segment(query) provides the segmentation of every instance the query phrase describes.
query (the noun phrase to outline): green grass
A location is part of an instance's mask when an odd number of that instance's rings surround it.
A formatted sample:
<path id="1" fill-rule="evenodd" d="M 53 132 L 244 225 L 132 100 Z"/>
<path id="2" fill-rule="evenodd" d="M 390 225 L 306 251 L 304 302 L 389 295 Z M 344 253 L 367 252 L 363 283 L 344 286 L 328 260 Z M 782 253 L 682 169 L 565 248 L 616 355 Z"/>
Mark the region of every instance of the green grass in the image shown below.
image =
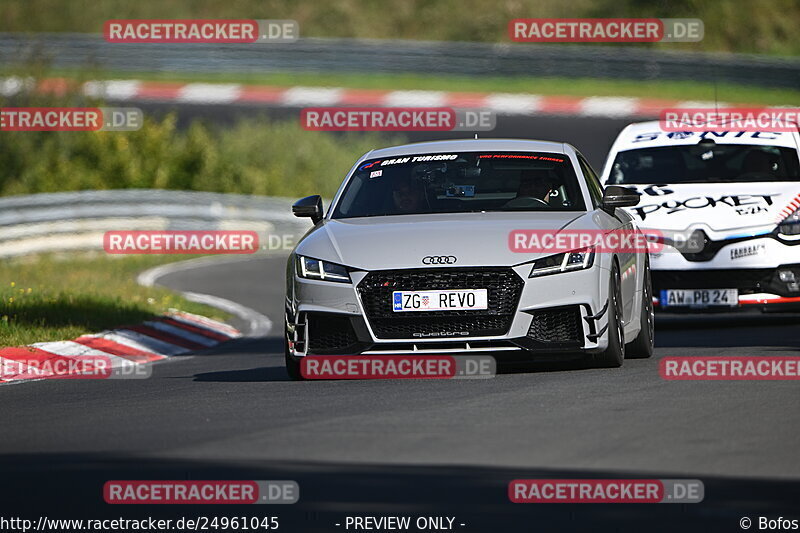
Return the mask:
<path id="1" fill-rule="evenodd" d="M 404 137 L 354 133 L 338 135 L 302 130 L 298 119 L 278 121 L 256 115 L 224 129 L 196 121 L 185 129 L 178 128 L 174 114 L 161 118 L 145 117 L 144 126 L 136 132 L 0 132 L 0 196 L 47 192 L 133 188 L 149 188 L 295 197 L 318 193 L 330 198 L 355 160 L 372 148 L 402 144 Z M 84 98 L 76 95 L 55 100 L 32 95 L 31 100 L 15 99 L 14 106 L 73 106 L 88 105 Z"/>
<path id="2" fill-rule="evenodd" d="M 291 197 L 315 194 L 332 197 L 347 172 L 355 160 L 372 148 L 402 144 L 401 136 L 384 137 L 374 134 L 350 134 L 335 136 L 321 132 L 307 132 L 295 121 L 271 121 L 265 117 L 249 119 L 222 130 L 195 122 L 186 130 L 177 129 L 174 115 L 161 119 L 146 119 L 143 129 L 132 132 L 0 132 L 0 195 L 30 194 L 44 192 L 146 188 L 231 193 Z"/>
<path id="3" fill-rule="evenodd" d="M 187 301 L 179 295 L 163 288 L 147 288 L 139 286 L 135 280 L 137 274 L 149 267 L 186 258 L 179 256 L 141 256 L 111 257 L 97 252 L 93 253 L 50 254 L 3 260 L 0 264 L 0 348 L 47 341 L 68 340 L 84 334 L 124 325 L 136 324 L 161 314 L 171 308 L 204 315 L 224 321 L 229 315 L 211 307 Z"/>
<path id="4" fill-rule="evenodd" d="M 126 132 L 28 132 L 0 131 L 0 196 L 66 191 L 146 188 L 293 197 L 315 194 L 331 197 L 356 159 L 371 149 L 404 143 L 404 136 L 373 133 L 347 133 L 339 135 L 303 130 L 298 119 L 272 120 L 263 113 L 256 113 L 229 126 L 221 126 L 197 120 L 184 128 L 178 128 L 176 115 L 146 116 L 141 130 Z M 99 106 L 103 104 L 76 92 L 60 96 L 32 93 L 16 96 L 11 104 L 16 107 L 66 107 Z M 51 72 L 40 71 L 36 65 L 16 74 L 38 78 L 53 77 Z M 0 97 L 0 108 L 6 103 Z"/>
<path id="5" fill-rule="evenodd" d="M 501 92 L 564 96 L 617 96 L 688 100 L 721 101 L 732 103 L 771 105 L 800 105 L 800 89 L 789 89 L 712 83 L 697 81 L 640 81 L 581 78 L 576 79 L 544 77 L 495 77 L 439 76 L 404 74 L 375 74 L 339 73 L 317 74 L 294 73 L 250 74 L 205 74 L 126 72 L 96 72 L 56 70 L 51 75 L 80 79 L 130 79 L 186 82 L 234 83 L 268 85 L 280 87 L 303 86 L 391 90 L 434 90 L 464 92 Z"/>
<path id="6" fill-rule="evenodd" d="M 602 0 L 438 0 L 171 0 L 167 2 L 160 0 L 3 0 L 0 4 L 0 31 L 101 32 L 104 20 L 132 18 L 174 19 L 178 18 L 293 19 L 299 21 L 301 36 L 452 41 L 508 42 L 508 21 L 514 18 L 649 17 L 674 18 L 700 18 L 705 24 L 705 39 L 698 43 L 663 43 L 638 46 L 663 49 L 761 53 L 783 55 L 800 55 L 800 40 L 796 36 L 800 5 L 796 0 Z"/>

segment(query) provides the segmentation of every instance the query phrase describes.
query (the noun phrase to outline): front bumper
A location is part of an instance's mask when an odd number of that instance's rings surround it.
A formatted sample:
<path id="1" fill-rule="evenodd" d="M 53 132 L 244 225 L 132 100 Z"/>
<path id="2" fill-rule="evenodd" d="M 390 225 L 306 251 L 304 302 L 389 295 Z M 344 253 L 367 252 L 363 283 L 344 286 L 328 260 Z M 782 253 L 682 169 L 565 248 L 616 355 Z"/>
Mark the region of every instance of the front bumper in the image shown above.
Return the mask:
<path id="1" fill-rule="evenodd" d="M 660 253 L 650 254 L 654 299 L 654 305 L 659 306 L 658 296 L 662 290 L 677 289 L 738 289 L 738 306 L 701 309 L 705 311 L 727 311 L 749 308 L 761 308 L 765 310 L 794 310 L 800 307 L 800 244 L 785 242 L 771 236 L 725 241 L 714 241 L 713 254 L 706 254 L 709 258 L 687 257 L 671 246 L 664 246 Z M 681 312 L 689 310 L 695 312 L 699 308 L 670 307 L 669 311 Z"/>
<path id="2" fill-rule="evenodd" d="M 530 264 L 517 267 L 409 269 L 397 271 L 353 272 L 353 284 L 321 282 L 292 276 L 287 294 L 286 322 L 290 353 L 294 356 L 315 355 L 408 354 L 412 355 L 488 353 L 496 356 L 530 354 L 580 354 L 603 350 L 608 345 L 605 334 L 607 291 L 607 272 L 598 266 L 585 270 L 527 279 Z M 489 288 L 489 309 L 484 311 L 392 313 L 390 293 L 394 290 L 423 290 L 427 288 Z"/>
<path id="3" fill-rule="evenodd" d="M 800 307 L 800 263 L 768 268 L 737 269 L 652 270 L 653 295 L 658 295 L 662 290 L 677 289 L 738 289 L 739 307 L 768 306 L 776 310 L 780 308 L 793 309 Z M 784 281 L 780 273 L 792 272 L 792 276 L 783 275 Z M 659 305 L 658 299 L 654 297 L 654 304 Z M 798 280 L 794 282 L 784 280 L 788 278 Z"/>

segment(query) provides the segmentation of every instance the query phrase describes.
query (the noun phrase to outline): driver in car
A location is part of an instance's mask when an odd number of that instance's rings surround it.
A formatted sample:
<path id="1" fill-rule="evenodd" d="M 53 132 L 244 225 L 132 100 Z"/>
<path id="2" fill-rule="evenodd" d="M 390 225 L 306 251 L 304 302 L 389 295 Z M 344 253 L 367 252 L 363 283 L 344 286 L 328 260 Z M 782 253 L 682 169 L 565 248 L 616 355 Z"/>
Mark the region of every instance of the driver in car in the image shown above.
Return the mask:
<path id="1" fill-rule="evenodd" d="M 398 214 L 421 213 L 428 211 L 427 201 L 422 184 L 414 180 L 408 179 L 395 180 L 392 195 L 393 203 L 395 210 Z"/>
<path id="2" fill-rule="evenodd" d="M 536 170 L 524 170 L 521 175 L 516 197 L 505 205 L 510 207 L 521 206 L 524 204 L 540 204 L 549 205 L 549 200 L 553 192 L 554 186 L 553 180 L 546 171 Z"/>

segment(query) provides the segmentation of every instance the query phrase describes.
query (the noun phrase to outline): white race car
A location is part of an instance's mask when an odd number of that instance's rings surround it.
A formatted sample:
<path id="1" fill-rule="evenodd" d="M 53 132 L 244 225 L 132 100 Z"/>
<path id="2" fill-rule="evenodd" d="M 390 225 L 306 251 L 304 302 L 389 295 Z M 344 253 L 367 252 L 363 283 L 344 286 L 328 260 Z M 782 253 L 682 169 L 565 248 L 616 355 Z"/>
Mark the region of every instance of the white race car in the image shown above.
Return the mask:
<path id="1" fill-rule="evenodd" d="M 650 253 L 655 305 L 664 310 L 727 309 L 753 307 L 766 311 L 800 310 L 800 135 L 797 131 L 780 133 L 737 131 L 734 126 L 727 131 L 664 132 L 657 121 L 630 124 L 620 133 L 611 149 L 601 178 L 604 184 L 634 187 L 643 195 L 640 204 L 628 209 L 643 230 L 659 234 L 659 246 Z"/>

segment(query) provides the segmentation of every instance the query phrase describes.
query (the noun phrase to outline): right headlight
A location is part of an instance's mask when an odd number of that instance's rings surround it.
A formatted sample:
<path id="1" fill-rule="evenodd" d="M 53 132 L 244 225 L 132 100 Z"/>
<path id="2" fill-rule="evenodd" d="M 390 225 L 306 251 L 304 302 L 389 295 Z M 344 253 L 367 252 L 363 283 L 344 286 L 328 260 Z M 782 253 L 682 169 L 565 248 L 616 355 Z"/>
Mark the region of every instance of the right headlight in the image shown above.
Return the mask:
<path id="1" fill-rule="evenodd" d="M 595 253 L 595 247 L 581 249 L 550 256 L 534 261 L 532 269 L 529 275 L 529 278 L 570 271 L 586 269 L 590 268 L 593 264 Z"/>
<path id="2" fill-rule="evenodd" d="M 298 255 L 297 258 L 297 275 L 302 278 L 343 283 L 351 283 L 348 269 L 342 265 Z"/>
<path id="3" fill-rule="evenodd" d="M 798 208 L 779 223 L 777 230 L 779 234 L 792 237 L 800 236 L 800 208 Z"/>

